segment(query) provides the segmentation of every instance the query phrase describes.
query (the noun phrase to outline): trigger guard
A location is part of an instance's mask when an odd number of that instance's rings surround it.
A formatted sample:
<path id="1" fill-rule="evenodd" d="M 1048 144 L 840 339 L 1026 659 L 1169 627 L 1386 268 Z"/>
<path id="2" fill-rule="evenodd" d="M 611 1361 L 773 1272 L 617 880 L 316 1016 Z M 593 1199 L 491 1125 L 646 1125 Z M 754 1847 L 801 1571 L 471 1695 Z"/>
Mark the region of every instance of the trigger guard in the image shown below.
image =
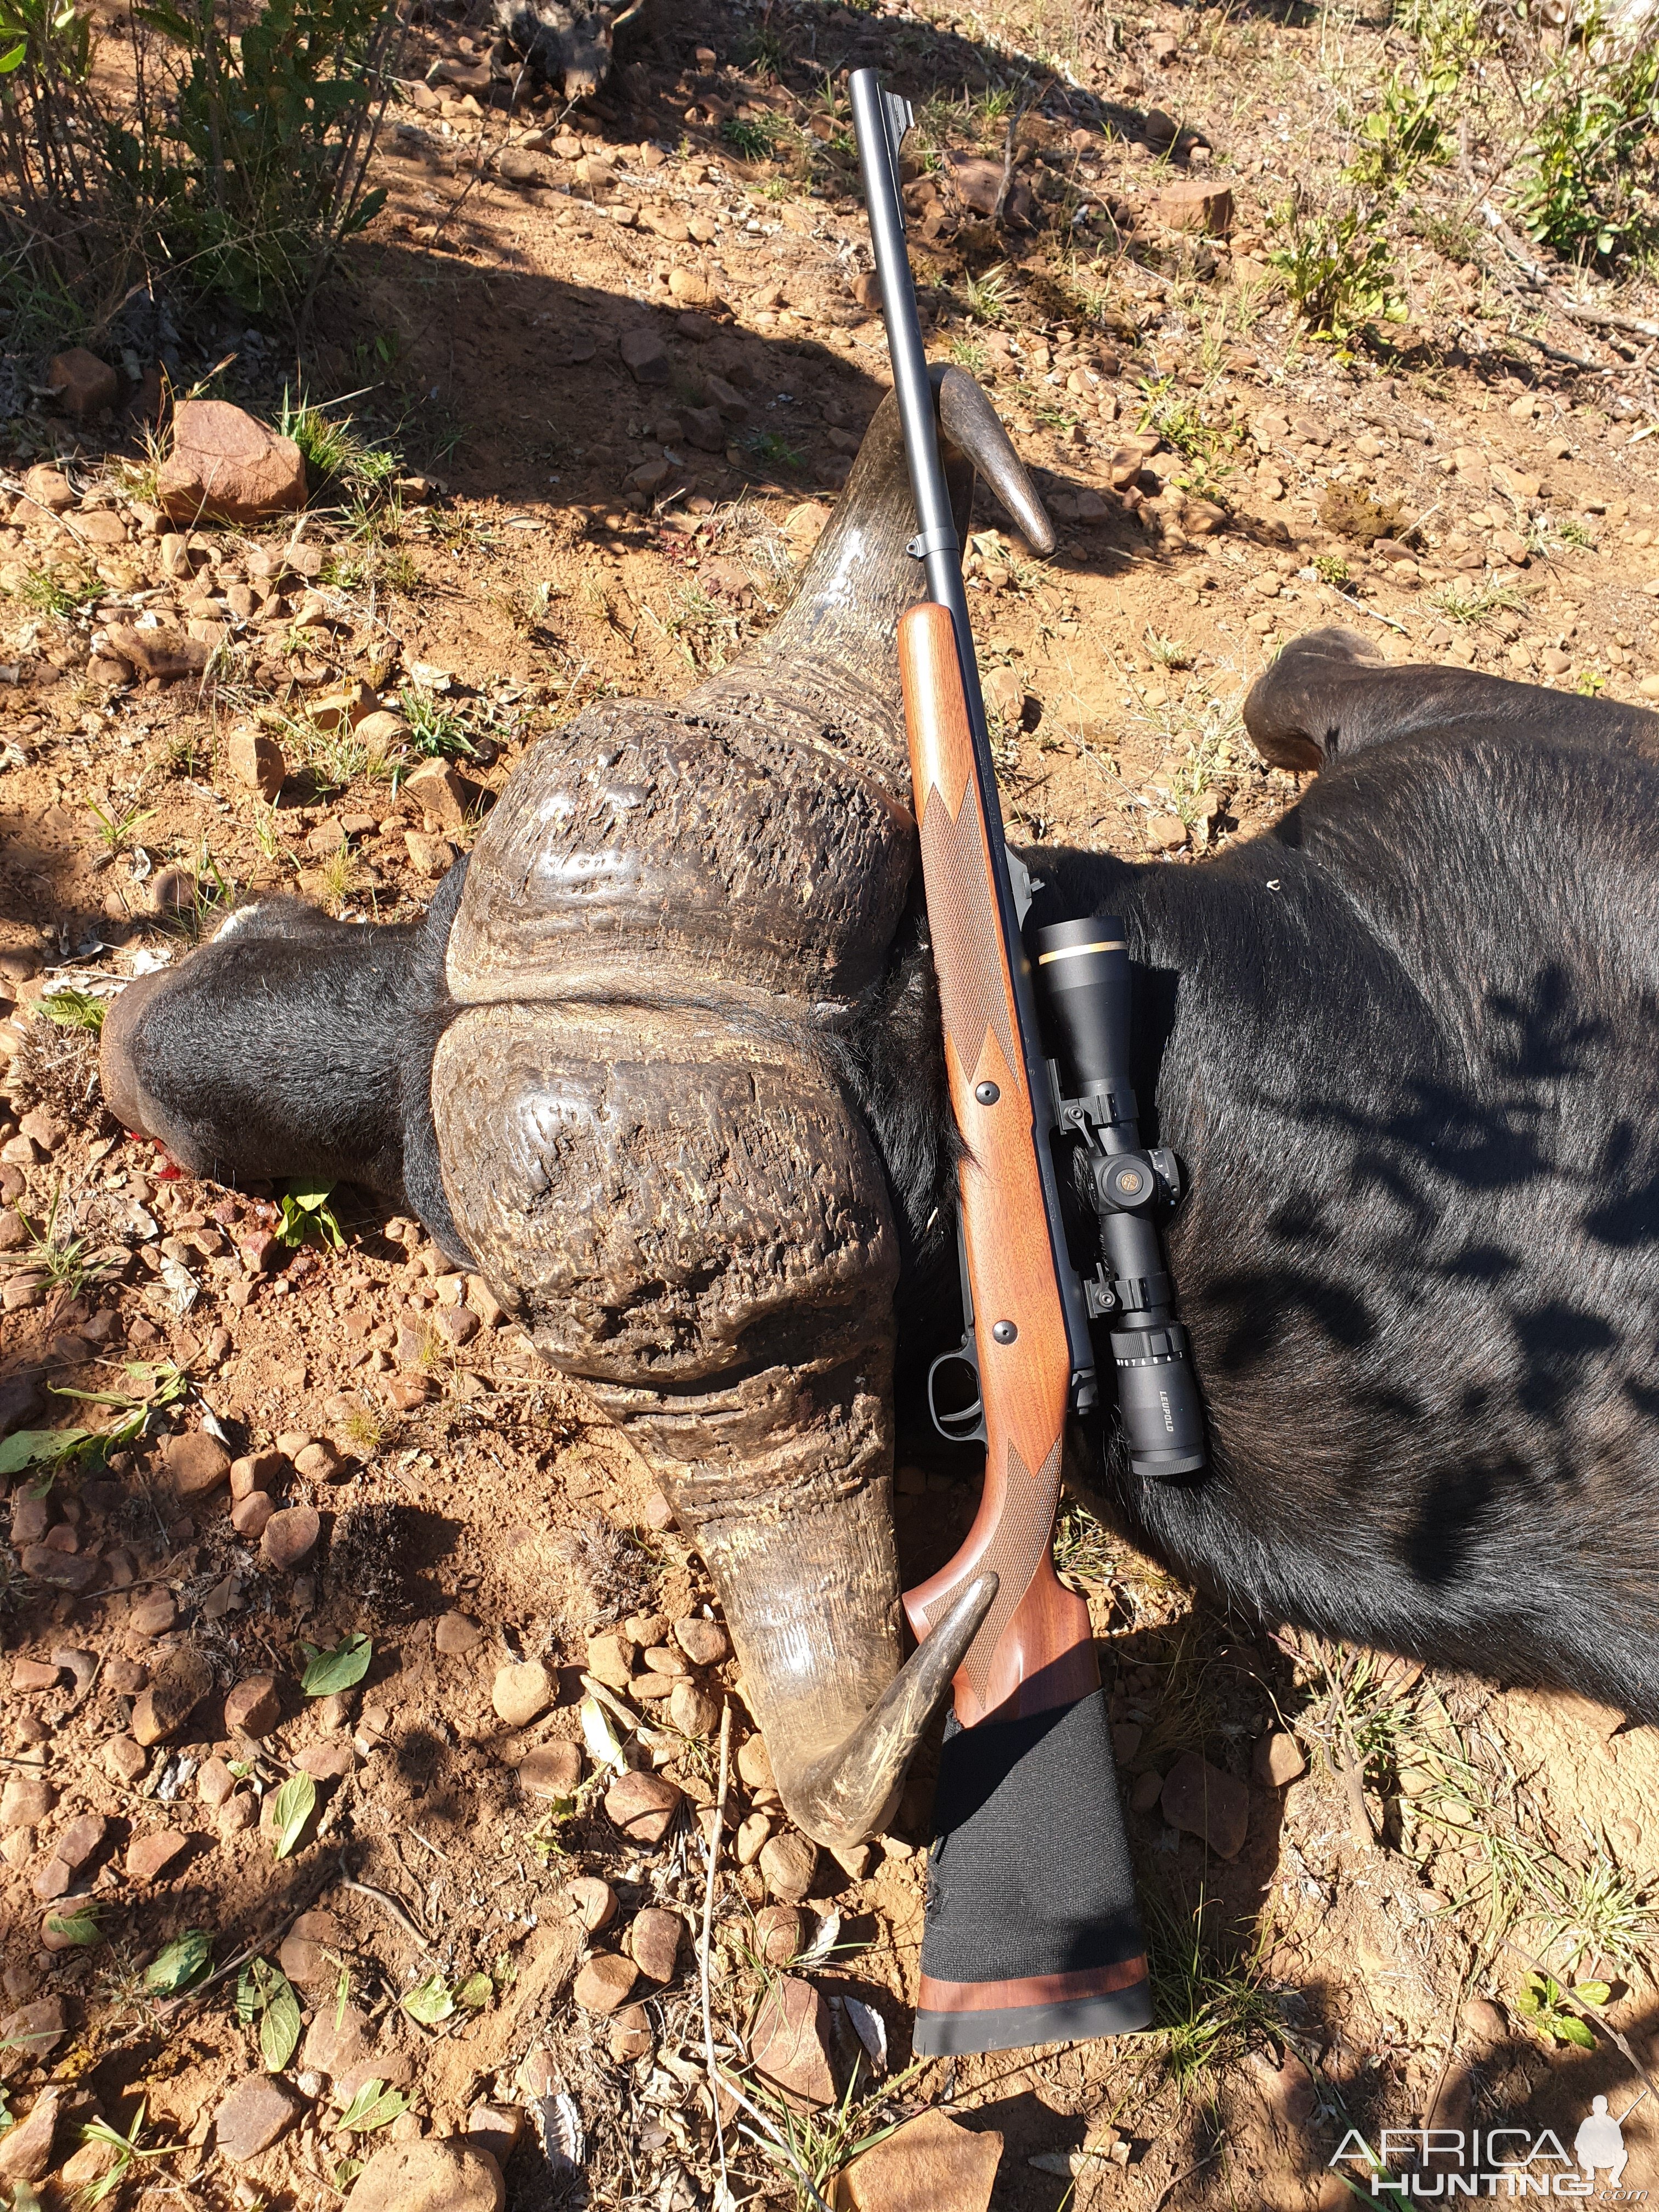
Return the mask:
<path id="1" fill-rule="evenodd" d="M 927 1395 L 930 1416 L 937 1432 L 947 1441 L 957 1443 L 986 1442 L 987 1437 L 982 1396 L 978 1391 L 979 1370 L 971 1338 L 964 1338 L 960 1346 L 935 1358 L 927 1370 Z M 958 1365 L 967 1367 L 974 1374 L 977 1393 L 970 1404 L 954 1412 L 941 1413 L 936 1401 L 936 1377 L 942 1368 Z"/>

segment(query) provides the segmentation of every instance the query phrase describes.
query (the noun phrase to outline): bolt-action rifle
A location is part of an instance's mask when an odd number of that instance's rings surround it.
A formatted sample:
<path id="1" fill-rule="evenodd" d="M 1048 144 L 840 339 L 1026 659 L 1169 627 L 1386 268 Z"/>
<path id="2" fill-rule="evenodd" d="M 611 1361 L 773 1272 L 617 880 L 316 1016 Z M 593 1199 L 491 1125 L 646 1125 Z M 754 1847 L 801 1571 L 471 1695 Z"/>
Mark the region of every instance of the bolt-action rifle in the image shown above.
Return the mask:
<path id="1" fill-rule="evenodd" d="M 1100 1675 L 1085 1601 L 1059 1581 L 1050 1553 L 1066 1419 L 1095 1401 L 1090 1313 L 1109 1310 L 1108 1271 L 1086 1288 L 1068 1255 L 1050 1137 L 1060 1122 L 1060 1081 L 1045 1063 L 1022 926 L 1030 894 L 1024 869 L 1006 853 L 954 525 L 905 243 L 897 157 L 912 112 L 866 69 L 851 77 L 852 100 L 886 332 L 919 526 L 909 551 L 925 564 L 928 596 L 900 621 L 897 642 L 930 931 L 939 985 L 950 1097 L 963 1147 L 958 1206 L 968 1336 L 950 1361 L 975 1370 L 976 1395 L 939 1425 L 987 1447 L 982 1502 L 964 1547 L 947 1566 L 904 1597 L 913 1630 L 923 1639 L 975 1577 L 995 1574 L 998 1595 L 954 1681 L 954 1710 L 942 1753 L 914 2047 L 922 2053 L 983 2051 L 1118 2033 L 1150 2023 L 1150 1995 Z"/>

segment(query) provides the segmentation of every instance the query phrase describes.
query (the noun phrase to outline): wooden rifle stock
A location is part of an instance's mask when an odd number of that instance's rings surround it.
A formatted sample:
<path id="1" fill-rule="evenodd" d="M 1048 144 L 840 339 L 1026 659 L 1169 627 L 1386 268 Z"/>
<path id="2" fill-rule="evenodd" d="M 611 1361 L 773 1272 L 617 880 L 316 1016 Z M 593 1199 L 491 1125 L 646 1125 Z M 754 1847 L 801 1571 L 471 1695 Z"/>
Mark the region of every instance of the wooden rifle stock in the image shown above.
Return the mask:
<path id="1" fill-rule="evenodd" d="M 929 601 L 909 610 L 898 626 L 898 653 L 952 1114 L 964 1144 L 959 1202 L 978 1344 L 988 1456 L 981 1505 L 963 1548 L 943 1570 L 904 1595 L 908 1617 L 921 1639 L 973 1577 L 990 1569 L 999 1575 L 999 1594 L 955 1680 L 955 1713 L 964 1728 L 992 1717 L 1006 1721 L 1076 1701 L 1100 1686 L 1086 1601 L 1059 1583 L 1051 1556 L 1072 1370 L 1033 1133 L 1035 1114 L 999 913 L 993 860 L 951 617 L 945 607 Z"/>

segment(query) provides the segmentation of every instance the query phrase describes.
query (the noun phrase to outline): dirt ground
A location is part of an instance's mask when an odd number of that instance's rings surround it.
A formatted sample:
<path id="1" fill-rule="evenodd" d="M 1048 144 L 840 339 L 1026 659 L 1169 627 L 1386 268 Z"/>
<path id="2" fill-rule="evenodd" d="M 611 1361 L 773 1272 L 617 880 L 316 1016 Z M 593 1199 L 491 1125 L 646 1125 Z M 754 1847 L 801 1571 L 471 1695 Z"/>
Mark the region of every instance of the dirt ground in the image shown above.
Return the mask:
<path id="1" fill-rule="evenodd" d="M 118 2203 L 326 2208 L 384 2144 L 467 2133 L 501 2156 L 510 2205 L 703 2206 L 719 2177 L 695 1959 L 721 1697 L 748 1730 L 699 1563 L 665 1518 L 648 1472 L 410 1223 L 359 1191 L 331 1194 L 341 1241 L 282 1242 L 283 1194 L 188 1183 L 104 1114 L 88 1030 L 40 1016 L 50 987 L 98 995 L 186 950 L 246 895 L 285 885 L 350 917 L 412 920 L 538 732 L 608 695 L 676 695 L 766 629 L 836 497 L 885 374 L 845 104 L 846 70 L 874 62 L 927 108 L 912 232 L 932 344 L 988 384 L 1058 524 L 1058 550 L 1039 560 L 983 495 L 969 568 L 1009 830 L 1188 866 L 1265 828 L 1297 793 L 1242 734 L 1243 693 L 1286 638 L 1341 621 L 1391 659 L 1448 661 L 1627 701 L 1659 697 L 1659 509 L 1650 357 L 1522 300 L 1446 178 L 1442 216 L 1400 239 L 1410 319 L 1352 361 L 1297 332 L 1265 261 L 1269 215 L 1293 178 L 1328 176 L 1391 53 L 1389 27 L 1340 9 L 921 11 L 647 4 L 602 94 L 574 109 L 489 69 L 479 21 L 428 12 L 379 165 L 390 199 L 330 293 L 302 362 L 234 320 L 164 342 L 170 378 L 275 418 L 287 383 L 397 459 L 376 474 L 351 461 L 302 521 L 168 538 L 131 419 L 82 429 L 33 404 L 4 427 L 0 526 L 0 976 L 9 1090 L 0 1100 L 0 1432 L 124 1425 L 115 1447 L 15 1472 L 0 1565 L 0 2076 L 18 2121 L 57 2130 L 41 2202 L 65 2206 L 118 2156 L 79 2132 L 99 2118 L 133 2135 Z M 759 2106 L 721 2113 L 735 2201 L 811 2203 L 776 2136 L 818 2183 L 890 2120 L 932 2105 L 1002 2139 L 998 2212 L 1334 2207 L 1370 2190 L 1349 2130 L 1511 2126 L 1535 2180 L 1602 2093 L 1626 2122 L 1627 2192 L 1659 2181 L 1654 2045 L 1659 1744 L 1617 1715 L 1242 1628 L 1132 1552 L 1076 1500 L 1060 1547 L 1098 1629 L 1158 1989 L 1154 2035 L 991 2059 L 910 2063 L 931 1774 L 924 1759 L 894 1832 L 843 1865 L 819 1853 L 798 1927 L 845 2107 L 793 2118 L 744 2072 L 753 2014 L 775 1978 L 757 1839 L 779 1814 L 753 1753 L 728 1788 L 709 1976 L 715 2039 Z M 676 1782 L 684 1808 L 657 1844 L 618 1832 L 580 1674 L 614 1632 L 635 1759 Z M 972 1516 L 973 1468 L 913 1426 L 901 1445 L 897 1534 L 907 1583 L 948 1558 Z M 1163 1818 L 1160 1780 L 1190 1752 L 1248 1791 L 1246 1840 L 1230 1860 Z M 651 1905 L 680 1915 L 685 1936 L 609 2016 L 576 2002 L 578 1971 Z M 249 1960 L 280 1964 L 301 2008 L 270 2148 L 257 2142 L 263 2015 Z M 130 683 L 104 639 L 155 616 L 208 646 L 205 674 Z M 1231 190 L 1218 235 L 1170 228 L 1168 192 L 1188 181 Z M 367 1672 L 334 1695 L 301 1692 L 307 1664 L 357 1635 L 373 1643 Z M 237 734 L 258 730 L 282 747 L 288 774 L 271 805 L 238 773 Z M 67 472 L 61 514 L 22 501 L 25 471 L 50 460 Z M 1005 155 L 1012 197 L 1000 232 L 971 198 Z M 416 744 L 451 755 L 459 780 L 405 786 Z M 289 1514 L 286 1551 L 222 1480 Z M 1528 2002 L 1542 1968 L 1588 1998 Z M 402 720 L 377 745 L 353 728 L 367 708 Z"/>

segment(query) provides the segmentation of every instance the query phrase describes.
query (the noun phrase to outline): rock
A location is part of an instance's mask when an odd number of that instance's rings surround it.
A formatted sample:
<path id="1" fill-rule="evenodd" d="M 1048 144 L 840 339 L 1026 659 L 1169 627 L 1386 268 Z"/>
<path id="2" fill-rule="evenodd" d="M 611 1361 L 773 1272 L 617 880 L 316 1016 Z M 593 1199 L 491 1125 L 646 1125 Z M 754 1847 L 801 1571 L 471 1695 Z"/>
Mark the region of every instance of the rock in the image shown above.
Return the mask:
<path id="1" fill-rule="evenodd" d="M 363 716 L 356 726 L 356 735 L 375 753 L 383 754 L 392 746 L 402 743 L 409 734 L 408 725 L 402 715 L 390 710 L 376 709 Z"/>
<path id="2" fill-rule="evenodd" d="M 717 285 L 707 273 L 698 268 L 678 266 L 670 270 L 669 290 L 678 307 L 702 311 L 717 308 L 721 305 L 721 295 Z"/>
<path id="3" fill-rule="evenodd" d="M 314 1911 L 301 1915 L 279 1948 L 278 1963 L 291 1982 L 306 1988 L 334 1982 L 338 1969 L 330 1952 L 338 1953 L 344 1939 L 337 1923 L 326 1912 Z"/>
<path id="4" fill-rule="evenodd" d="M 282 1717 L 282 1701 L 275 1676 L 264 1673 L 240 1681 L 225 1698 L 224 1712 L 227 1730 L 258 1739 L 265 1735 L 279 1725 Z"/>
<path id="5" fill-rule="evenodd" d="M 1223 183 L 1195 179 L 1173 183 L 1159 193 L 1153 204 L 1154 217 L 1167 228 L 1184 231 L 1195 231 L 1218 237 L 1230 235 L 1234 220 L 1234 202 L 1231 189 Z"/>
<path id="6" fill-rule="evenodd" d="M 434 1317 L 434 1327 L 437 1334 L 455 1349 L 461 1349 L 482 1331 L 483 1325 L 480 1316 L 467 1305 L 441 1309 Z"/>
<path id="7" fill-rule="evenodd" d="M 228 1478 L 231 1465 L 230 1455 L 218 1441 L 202 1431 L 173 1437 L 168 1445 L 165 1463 L 168 1477 L 181 1501 L 187 1504 L 209 1493 Z"/>
<path id="8" fill-rule="evenodd" d="M 781 1966 L 788 1965 L 802 1949 L 805 1930 L 802 1915 L 794 1906 L 772 1904 L 763 1907 L 755 1917 L 754 1927 L 757 1948 L 762 1960 L 769 1966 Z"/>
<path id="9" fill-rule="evenodd" d="M 1460 2010 L 1459 2021 L 1463 2032 L 1480 2045 L 1494 2045 L 1503 2042 L 1509 2033 L 1508 2022 L 1501 2008 L 1489 1999 L 1473 1998 L 1465 2002 Z"/>
<path id="10" fill-rule="evenodd" d="M 1002 186 L 1004 165 L 999 161 L 959 153 L 946 153 L 943 158 L 942 171 L 950 179 L 964 205 L 974 213 L 988 217 L 994 213 Z"/>
<path id="11" fill-rule="evenodd" d="M 618 344 L 622 362 L 638 385 L 652 386 L 667 386 L 671 380 L 671 366 L 661 339 L 653 328 L 638 327 L 623 332 Z"/>
<path id="12" fill-rule="evenodd" d="M 521 1788 L 533 1799 L 547 1802 L 569 1797 L 576 1789 L 581 1778 L 582 1760 L 580 1750 L 574 1742 L 557 1739 L 532 1750 L 519 1765 L 518 1775 Z"/>
<path id="13" fill-rule="evenodd" d="M 647 1979 L 661 1987 L 675 1978 L 684 1924 L 677 1912 L 653 1905 L 638 1912 L 629 1930 L 628 1942 L 632 1958 Z"/>
<path id="14" fill-rule="evenodd" d="M 405 832 L 404 842 L 410 862 L 418 872 L 429 877 L 443 875 L 453 865 L 457 856 L 455 848 L 445 839 L 411 830 Z"/>
<path id="15" fill-rule="evenodd" d="M 636 1644 L 629 1638 L 613 1632 L 590 1638 L 587 1644 L 587 1672 L 611 1688 L 626 1692 L 630 1686 L 638 1651 Z"/>
<path id="16" fill-rule="evenodd" d="M 617 1899 L 609 1883 L 596 1876 L 577 1876 L 567 1885 L 565 1893 L 568 1903 L 586 1933 L 598 1933 L 615 1918 L 617 1909 Z"/>
<path id="17" fill-rule="evenodd" d="M 627 2001 L 639 1976 L 634 1962 L 614 1953 L 599 1953 L 589 1959 L 577 1975 L 572 1991 L 576 2003 L 590 2013 L 608 2015 Z"/>
<path id="18" fill-rule="evenodd" d="M 131 1879 L 148 1882 L 157 1881 L 187 1849 L 192 1838 L 187 1834 L 163 1828 L 132 1840 L 125 1859 L 125 1871 Z"/>
<path id="19" fill-rule="evenodd" d="M 63 1997 L 54 1994 L 26 2004 L 0 2020 L 0 2081 L 30 2065 L 44 2063 L 66 2030 L 66 2014 Z"/>
<path id="20" fill-rule="evenodd" d="M 61 1669 L 45 1662 L 19 1656 L 14 1660 L 11 1686 L 15 1692 L 46 1690 L 55 1687 L 60 1680 Z"/>
<path id="21" fill-rule="evenodd" d="M 759 1810 L 750 1813 L 739 1824 L 735 1840 L 736 1855 L 740 1866 L 750 1866 L 759 1856 L 772 1834 L 773 1822 L 767 1813 Z"/>
<path id="22" fill-rule="evenodd" d="M 402 788 L 409 797 L 418 801 L 426 813 L 433 815 L 445 829 L 460 829 L 466 823 L 469 804 L 468 787 L 452 765 L 439 759 L 425 763 L 406 779 Z"/>
<path id="23" fill-rule="evenodd" d="M 758 1856 L 760 1869 L 771 1896 L 787 1904 L 798 1904 L 808 1894 L 817 1869 L 817 1847 L 810 1838 L 793 1831 L 772 1838 Z"/>
<path id="24" fill-rule="evenodd" d="M 525 2115 L 517 2106 L 475 2104 L 467 2116 L 465 2140 L 469 2146 L 489 2154 L 502 2167 L 507 2164 L 521 2136 Z"/>
<path id="25" fill-rule="evenodd" d="M 113 368 L 84 347 L 76 347 L 52 357 L 48 364 L 47 384 L 62 409 L 77 421 L 84 422 L 114 405 L 118 393 L 118 380 Z"/>
<path id="26" fill-rule="evenodd" d="M 1152 814 L 1146 817 L 1146 827 L 1152 842 L 1164 850 L 1175 851 L 1185 848 L 1189 841 L 1190 833 L 1188 826 L 1179 817 L 1164 814 Z"/>
<path id="27" fill-rule="evenodd" d="M 230 1517 L 233 1527 L 238 1534 L 251 1542 L 258 1541 L 276 1510 L 275 1501 L 264 1492 L 256 1491 L 237 1500 L 232 1508 Z"/>
<path id="28" fill-rule="evenodd" d="M 619 2064 L 629 2064 L 649 2052 L 653 2047 L 654 2039 L 648 2014 L 642 2004 L 630 2003 L 621 2008 L 612 2018 L 608 2045 L 614 2061 Z"/>
<path id="29" fill-rule="evenodd" d="M 54 1855 L 40 1868 L 33 1879 L 32 1887 L 35 1896 L 44 1902 L 51 1902 L 64 1896 L 74 1881 L 73 1870 Z"/>
<path id="30" fill-rule="evenodd" d="M 281 745 L 267 732 L 245 725 L 232 732 L 227 744 L 224 759 L 228 772 L 268 802 L 275 802 L 287 775 L 287 764 Z"/>
<path id="31" fill-rule="evenodd" d="M 302 1747 L 295 1756 L 295 1765 L 319 1782 L 340 1780 L 356 1770 L 356 1755 L 349 1743 L 337 1741 L 330 1743 L 316 1743 Z"/>
<path id="32" fill-rule="evenodd" d="M 180 1731 L 198 1706 L 214 1687 L 213 1669 L 202 1654 L 185 1645 L 169 1652 L 157 1671 L 152 1687 L 136 1701 L 132 1720 L 132 1734 L 139 1743 L 148 1747 L 168 1740 Z"/>
<path id="33" fill-rule="evenodd" d="M 127 1784 L 136 1782 L 143 1772 L 148 1763 L 147 1753 L 133 1737 L 125 1734 L 118 1734 L 105 1742 L 102 1752 L 104 1765 L 112 1778 Z"/>
<path id="34" fill-rule="evenodd" d="M 756 1732 L 741 1745 L 737 1754 L 737 1765 L 739 1777 L 753 1796 L 776 1798 L 777 1791 L 772 1764 L 763 1736 Z"/>
<path id="35" fill-rule="evenodd" d="M 308 1444 L 295 1455 L 293 1463 L 296 1473 L 307 1481 L 332 1483 L 339 1481 L 348 1471 L 345 1460 L 332 1443 L 325 1439 L 320 1439 Z"/>
<path id="36" fill-rule="evenodd" d="M 216 1810 L 234 1795 L 236 1786 L 236 1778 L 224 1758 L 215 1756 L 205 1762 L 197 1775 L 197 1792 L 198 1800 L 210 1809 Z"/>
<path id="37" fill-rule="evenodd" d="M 281 2077 L 261 2074 L 246 2076 L 220 2104 L 214 2116 L 216 2148 L 233 2163 L 243 2163 L 261 2154 L 276 2142 L 306 2110 L 304 2099 Z"/>
<path id="38" fill-rule="evenodd" d="M 691 1616 L 673 1625 L 672 1636 L 688 1658 L 696 1666 L 712 1668 L 724 1664 L 732 1656 L 732 1646 L 726 1630 L 717 1622 Z"/>
<path id="39" fill-rule="evenodd" d="M 24 499 L 38 507 L 53 514 L 67 512 L 76 505 L 76 495 L 66 477 L 59 471 L 44 464 L 37 464 L 26 472 L 23 481 Z"/>
<path id="40" fill-rule="evenodd" d="M 85 1813 L 69 1822 L 56 1839 L 53 1848 L 56 1856 L 72 1871 L 78 1869 L 90 1859 L 101 1845 L 107 1830 L 107 1823 L 102 1815 Z"/>
<path id="41" fill-rule="evenodd" d="M 661 1841 L 672 1826 L 683 1796 L 679 1787 L 665 1777 L 651 1772 L 630 1772 L 618 1778 L 605 1793 L 605 1809 L 613 1825 L 633 1842 L 653 1846 Z"/>
<path id="42" fill-rule="evenodd" d="M 106 634 L 108 648 L 129 666 L 146 677 L 167 681 L 202 673 L 212 655 L 204 642 L 164 627 L 139 630 L 122 625 L 111 625 Z"/>
<path id="43" fill-rule="evenodd" d="M 793 2102 L 821 2106 L 836 2102 L 836 2088 L 830 2047 L 830 2025 L 828 2006 L 816 1987 L 798 1977 L 781 1973 L 762 1997 L 749 2037 L 750 2057 L 762 2076 Z"/>
<path id="44" fill-rule="evenodd" d="M 546 1667 L 537 1660 L 518 1664 L 507 1664 L 495 1671 L 490 1695 L 496 1715 L 510 1728 L 527 1726 L 553 1702 L 556 1685 Z"/>
<path id="45" fill-rule="evenodd" d="M 38 2096 L 27 2118 L 0 2137 L 0 2178 L 10 2182 L 33 2182 L 44 2177 L 50 2166 L 61 2093 L 58 2088 L 47 2088 Z"/>
<path id="46" fill-rule="evenodd" d="M 1002 666 L 990 668 L 985 674 L 981 687 L 987 712 L 1007 720 L 1018 720 L 1022 714 L 1025 695 L 1025 683 L 1018 672 L 1011 667 Z"/>
<path id="47" fill-rule="evenodd" d="M 21 1553 L 20 1562 L 24 1572 L 33 1579 L 76 1595 L 85 1593 L 98 1579 L 102 1570 L 96 1558 L 65 1553 L 47 1544 L 30 1546 Z"/>
<path id="48" fill-rule="evenodd" d="M 176 1601 L 170 1592 L 163 1590 L 152 1593 L 132 1604 L 128 1613 L 128 1624 L 134 1635 L 151 1639 L 165 1635 L 176 1626 L 178 1616 Z"/>
<path id="49" fill-rule="evenodd" d="M 1200 1836 L 1219 1857 L 1229 1860 L 1236 1857 L 1244 1842 L 1249 1823 L 1249 1793 L 1245 1784 L 1212 1766 L 1199 1754 L 1188 1752 L 1175 1763 L 1163 1785 L 1160 1799 L 1164 1816 L 1172 1826 Z"/>
<path id="50" fill-rule="evenodd" d="M 682 410 L 687 440 L 694 448 L 708 453 L 722 453 L 727 441 L 727 434 L 721 412 L 717 406 L 711 405 L 704 408 L 688 407 Z"/>
<path id="51" fill-rule="evenodd" d="M 669 1700 L 670 1716 L 674 1726 L 690 1739 L 707 1736 L 720 1727 L 722 1700 L 715 1690 L 688 1679 L 675 1681 Z"/>
<path id="52" fill-rule="evenodd" d="M 229 402 L 198 400 L 181 402 L 173 411 L 173 451 L 157 477 L 157 502 L 171 519 L 193 523 L 204 517 L 246 526 L 276 513 L 303 507 L 307 495 L 306 466 L 299 447 Z"/>
<path id="53" fill-rule="evenodd" d="M 1528 565 L 1530 558 L 1530 550 L 1525 539 L 1512 530 L 1500 529 L 1492 533 L 1492 545 L 1512 565 L 1522 567 Z"/>
<path id="54" fill-rule="evenodd" d="M 348 2002 L 343 2006 L 335 2003 L 318 2007 L 308 2027 L 300 2055 L 301 2069 L 337 2078 L 359 2063 L 368 2055 L 367 2018 L 358 2008 Z"/>
<path id="55" fill-rule="evenodd" d="M 1155 1771 L 1149 1771 L 1138 1777 L 1130 1790 L 1128 1802 L 1132 1811 L 1142 1814 L 1149 1812 L 1158 1803 L 1164 1786 L 1163 1778 Z"/>
<path id="56" fill-rule="evenodd" d="M 1259 1785 L 1278 1789 L 1286 1786 L 1306 1771 L 1306 1759 L 1294 1735 L 1284 1731 L 1271 1731 L 1258 1740 L 1254 1752 L 1252 1765 L 1253 1778 Z"/>
<path id="57" fill-rule="evenodd" d="M 850 2161 L 838 2177 L 835 2199 L 837 2212 L 916 2212 L 924 2206 L 931 2212 L 988 2212 L 1005 2141 L 1000 2131 L 969 2129 L 939 2110 L 924 2111 Z"/>
<path id="58" fill-rule="evenodd" d="M 260 1540 L 260 1557 L 279 1571 L 287 1571 L 302 1562 L 314 1548 L 320 1533 L 320 1519 L 315 1509 L 304 1506 L 284 1509 L 273 1514 L 265 1526 Z"/>
<path id="59" fill-rule="evenodd" d="M 500 2165 L 489 2150 L 459 2138 L 390 2142 L 370 2155 L 345 2200 L 346 2212 L 501 2212 L 507 2197 Z"/>
<path id="60" fill-rule="evenodd" d="M 459 1657 L 469 1656 L 482 1640 L 483 1631 L 478 1623 L 459 1612 L 451 1611 L 441 1616 L 434 1631 L 434 1648 L 440 1656 Z"/>

